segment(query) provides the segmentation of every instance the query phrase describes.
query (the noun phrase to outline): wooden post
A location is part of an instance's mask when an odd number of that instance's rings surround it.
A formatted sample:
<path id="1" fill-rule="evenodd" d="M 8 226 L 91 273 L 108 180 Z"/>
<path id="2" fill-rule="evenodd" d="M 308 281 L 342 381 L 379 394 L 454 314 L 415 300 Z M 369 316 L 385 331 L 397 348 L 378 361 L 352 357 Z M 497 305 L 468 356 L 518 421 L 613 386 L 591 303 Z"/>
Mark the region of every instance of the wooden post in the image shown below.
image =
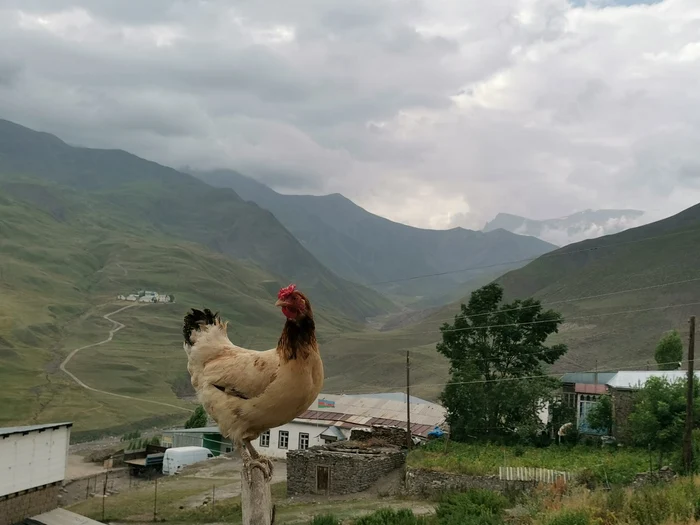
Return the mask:
<path id="1" fill-rule="evenodd" d="M 153 518 L 153 519 L 154 524 L 157 520 L 157 495 L 158 483 L 158 479 L 156 476 L 155 483 L 154 501 Z"/>
<path id="2" fill-rule="evenodd" d="M 412 447 L 413 442 L 412 441 L 411 422 L 410 413 L 410 353 L 407 349 L 406 354 L 406 396 L 407 418 L 407 424 L 406 428 L 407 436 L 407 448 L 410 450 Z"/>
<path id="3" fill-rule="evenodd" d="M 105 472 L 105 476 L 103 488 L 102 509 L 102 521 L 104 524 L 105 520 L 105 505 L 107 486 L 108 477 L 109 471 Z"/>
<path id="4" fill-rule="evenodd" d="M 259 468 L 247 469 L 247 458 L 244 458 L 244 463 L 241 473 L 241 497 L 242 525 L 272 525 L 274 517 L 270 486 L 270 480 L 266 480 L 262 471 Z"/>
<path id="5" fill-rule="evenodd" d="M 694 396 L 693 392 L 694 386 L 694 354 L 695 332 L 695 316 L 692 316 L 689 321 L 690 327 L 688 352 L 687 383 L 687 392 L 686 411 L 685 428 L 683 444 L 683 455 L 686 474 L 690 474 L 692 470 L 693 459 L 692 454 L 692 434 L 694 418 L 694 412 L 693 408 L 694 402 Z"/>

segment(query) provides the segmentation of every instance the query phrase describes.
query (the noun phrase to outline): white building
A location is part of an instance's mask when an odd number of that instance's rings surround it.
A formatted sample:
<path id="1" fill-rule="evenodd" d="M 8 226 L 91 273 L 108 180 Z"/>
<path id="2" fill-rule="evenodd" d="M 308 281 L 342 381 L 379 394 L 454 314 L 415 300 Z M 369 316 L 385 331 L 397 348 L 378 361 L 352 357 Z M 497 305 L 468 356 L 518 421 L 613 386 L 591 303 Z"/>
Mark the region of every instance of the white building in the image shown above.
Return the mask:
<path id="1" fill-rule="evenodd" d="M 319 395 L 315 402 L 298 418 L 287 424 L 265 432 L 252 444 L 262 455 L 284 459 L 289 450 L 305 449 L 310 447 L 348 439 L 353 428 L 370 428 L 375 425 L 406 427 L 407 408 L 404 394 L 392 393 L 391 394 L 357 395 Z M 230 452 L 234 449 L 230 441 L 222 437 L 217 426 L 212 425 L 204 428 L 167 430 L 163 434 L 163 446 L 203 446 L 210 449 L 216 455 Z M 411 396 L 411 428 L 414 438 L 426 439 L 429 432 L 437 426 L 444 426 L 446 412 L 443 406 Z"/>
<path id="2" fill-rule="evenodd" d="M 0 525 L 9 525 L 42 513 L 50 511 L 58 507 L 58 497 L 62 482 L 65 477 L 66 463 L 72 423 L 58 423 L 42 425 L 0 428 Z"/>

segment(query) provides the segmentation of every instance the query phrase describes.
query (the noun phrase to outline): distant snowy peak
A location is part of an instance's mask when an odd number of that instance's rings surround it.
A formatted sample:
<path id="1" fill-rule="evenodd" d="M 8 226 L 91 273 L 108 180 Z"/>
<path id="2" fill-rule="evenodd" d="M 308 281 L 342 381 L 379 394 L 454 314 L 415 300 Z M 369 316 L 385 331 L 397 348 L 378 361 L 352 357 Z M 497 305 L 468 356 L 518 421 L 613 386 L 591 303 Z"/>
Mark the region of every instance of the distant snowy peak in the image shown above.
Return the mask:
<path id="1" fill-rule="evenodd" d="M 631 228 L 645 224 L 644 212 L 637 210 L 585 210 L 568 216 L 545 220 L 534 220 L 506 213 L 500 213 L 491 221 L 486 224 L 482 231 L 488 232 L 497 229 L 502 229 L 518 234 L 536 237 L 559 246 L 616 233 Z"/>

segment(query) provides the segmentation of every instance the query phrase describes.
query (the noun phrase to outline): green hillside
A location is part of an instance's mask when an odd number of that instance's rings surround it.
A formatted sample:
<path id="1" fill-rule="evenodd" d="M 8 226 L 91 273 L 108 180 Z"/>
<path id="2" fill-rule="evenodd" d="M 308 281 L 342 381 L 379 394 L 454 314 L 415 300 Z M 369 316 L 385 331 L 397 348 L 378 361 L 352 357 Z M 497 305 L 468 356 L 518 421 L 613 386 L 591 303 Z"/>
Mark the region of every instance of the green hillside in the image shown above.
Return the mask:
<path id="1" fill-rule="evenodd" d="M 531 259 L 552 250 L 554 246 L 534 237 L 521 236 L 502 230 L 487 233 L 456 228 L 447 231 L 422 229 L 396 223 L 368 212 L 340 194 L 322 196 L 300 195 L 283 195 L 260 183 L 235 172 L 222 170 L 196 174 L 199 178 L 217 187 L 234 189 L 242 198 L 254 202 L 273 213 L 280 221 L 321 262 L 340 276 L 358 283 L 369 285 L 412 307 L 425 307 L 446 304 L 489 281 L 495 269 L 498 275 L 525 264 L 511 262 Z M 453 271 L 473 267 L 492 267 L 462 272 Z M 412 279 L 426 274 L 433 277 Z"/>
<path id="2" fill-rule="evenodd" d="M 134 226 L 207 246 L 213 250 L 237 259 L 250 261 L 273 274 L 294 281 L 314 295 L 318 304 L 330 310 L 342 305 L 344 315 L 359 321 L 393 310 L 393 304 L 377 292 L 342 279 L 320 264 L 271 213 L 243 200 L 230 189 L 213 188 L 191 176 L 119 150 L 105 150 L 71 147 L 52 135 L 34 131 L 7 121 L 0 120 L 0 177 L 26 175 L 56 183 L 77 190 L 79 202 L 89 198 L 92 211 L 106 214 L 118 221 L 119 226 L 128 229 Z M 20 190 L 20 196 L 42 208 L 55 213 L 66 213 L 66 209 L 51 201 L 46 195 L 35 196 L 32 189 L 12 187 L 5 190 L 12 193 Z"/>
<path id="3" fill-rule="evenodd" d="M 186 389 L 186 360 L 180 336 L 183 313 L 191 306 L 209 306 L 220 310 L 230 322 L 229 334 L 236 342 L 252 348 L 264 349 L 274 346 L 284 321 L 274 303 L 277 289 L 288 283 L 255 266 L 214 252 L 198 244 L 186 242 L 109 214 L 101 199 L 92 200 L 84 193 L 47 183 L 6 178 L 0 181 L 0 381 L 4 385 L 0 397 L 0 425 L 70 419 L 76 422 L 76 432 L 115 427 L 141 422 L 163 423 L 173 418 L 179 421 L 191 403 L 177 399 Z M 130 304 L 114 300 L 117 295 L 147 288 L 175 295 L 176 304 L 137 305 L 115 315 L 115 320 L 126 325 L 108 344 L 83 350 L 70 361 L 67 369 L 93 388 L 144 400 L 137 402 L 84 390 L 59 370 L 59 365 L 73 349 L 105 339 L 112 324 L 101 316 Z M 360 329 L 343 315 L 342 305 L 337 308 L 318 308 L 321 342 L 343 331 Z"/>
<path id="4" fill-rule="evenodd" d="M 700 204 L 668 219 L 613 235 L 568 246 L 540 257 L 523 268 L 508 273 L 496 280 L 504 286 L 507 300 L 534 296 L 565 315 L 566 321 L 552 342 L 567 342 L 570 352 L 554 365 L 553 371 L 575 371 L 624 368 L 645 369 L 648 362 L 653 369 L 655 345 L 663 332 L 675 328 L 687 342 L 689 315 L 700 315 L 700 305 L 666 308 L 666 306 L 700 302 Z M 416 363 L 412 366 L 413 392 L 432 399 L 442 390 L 441 383 L 447 379 L 447 362 L 435 351 L 435 344 L 440 338 L 439 327 L 445 322 L 452 323 L 462 301 L 437 309 L 409 326 L 376 334 L 343 334 L 325 346 L 338 371 L 344 366 L 353 366 L 363 383 L 355 386 L 353 379 L 341 374 L 331 374 L 325 383 L 337 390 L 368 391 L 390 388 L 401 389 L 405 383 L 405 351 L 410 350 Z M 687 282 L 665 286 L 680 281 Z M 587 297 L 591 299 L 570 301 Z"/>

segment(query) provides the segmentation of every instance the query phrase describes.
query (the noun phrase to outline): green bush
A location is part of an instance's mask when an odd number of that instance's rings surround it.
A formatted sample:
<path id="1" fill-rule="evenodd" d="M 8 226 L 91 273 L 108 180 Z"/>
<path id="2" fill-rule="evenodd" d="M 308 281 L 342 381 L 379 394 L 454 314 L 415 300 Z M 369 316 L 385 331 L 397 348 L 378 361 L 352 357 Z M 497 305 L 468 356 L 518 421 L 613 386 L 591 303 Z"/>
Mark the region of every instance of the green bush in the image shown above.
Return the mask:
<path id="1" fill-rule="evenodd" d="M 614 513 L 621 513 L 625 508 L 627 500 L 627 495 L 625 489 L 619 486 L 616 486 L 610 490 L 607 494 L 605 502 L 605 510 Z"/>
<path id="2" fill-rule="evenodd" d="M 551 518 L 547 523 L 547 525 L 590 525 L 591 521 L 591 518 L 589 513 L 583 510 L 563 510 Z"/>
<path id="3" fill-rule="evenodd" d="M 437 517 L 441 525 L 456 525 L 462 523 L 495 525 L 503 521 L 502 517 L 509 504 L 508 500 L 501 494 L 493 491 L 482 489 L 472 489 L 464 493 L 450 494 L 443 496 L 436 510 Z"/>
<path id="4" fill-rule="evenodd" d="M 671 513 L 671 508 L 668 487 L 661 488 L 653 487 L 645 487 L 641 489 L 634 491 L 629 502 L 629 517 L 632 522 L 641 525 L 659 525 L 667 519 Z"/>
<path id="5" fill-rule="evenodd" d="M 401 509 L 397 510 L 389 509 L 380 509 L 374 513 L 360 518 L 354 521 L 354 525 L 428 525 L 429 521 L 425 518 L 421 517 L 416 517 L 410 509 Z M 333 522 L 328 522 L 328 525 L 333 525 Z"/>
<path id="6" fill-rule="evenodd" d="M 336 517 L 332 515 L 322 515 L 316 516 L 309 522 L 309 525 L 341 525 L 341 521 Z"/>

